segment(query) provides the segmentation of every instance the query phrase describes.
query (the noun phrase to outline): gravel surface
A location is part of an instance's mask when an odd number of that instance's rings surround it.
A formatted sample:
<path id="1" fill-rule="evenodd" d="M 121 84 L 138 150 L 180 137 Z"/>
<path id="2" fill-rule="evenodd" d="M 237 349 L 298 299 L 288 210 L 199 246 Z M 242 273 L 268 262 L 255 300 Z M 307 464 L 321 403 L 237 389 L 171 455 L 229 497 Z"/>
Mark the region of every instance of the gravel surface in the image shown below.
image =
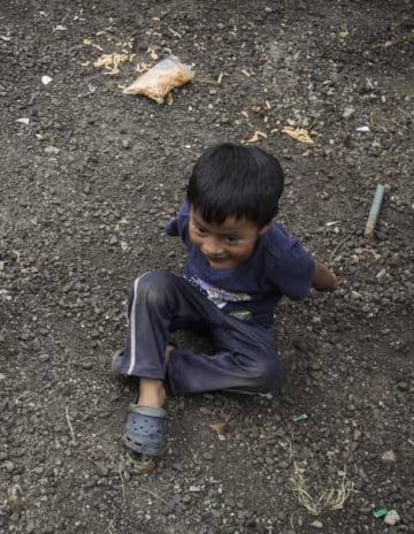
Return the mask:
<path id="1" fill-rule="evenodd" d="M 411 0 L 271 1 L 101 1 L 3 0 L 0 12 L 1 199 L 0 230 L 0 529 L 1 533 L 228 534 L 414 532 L 413 318 L 414 202 L 413 184 L 414 20 Z M 110 377 L 111 353 L 123 343 L 126 293 L 136 275 L 155 268 L 181 269 L 184 248 L 162 230 L 183 197 L 190 169 L 205 147 L 224 140 L 246 142 L 256 136 L 259 144 L 279 157 L 288 177 L 279 219 L 319 258 L 332 266 L 341 278 L 337 293 L 310 298 L 299 304 L 283 301 L 273 328 L 286 366 L 286 379 L 279 393 L 271 398 L 217 394 L 168 399 L 168 452 L 157 465 L 142 467 L 126 454 L 118 439 L 135 386 L 122 388 Z M 194 67 L 195 81 L 174 91 L 171 106 L 121 93 L 136 77 L 136 63 L 152 65 L 171 52 Z M 385 198 L 373 241 L 364 236 L 365 224 L 377 183 L 385 184 Z M 109 74 L 93 64 L 103 54 L 124 53 L 135 57 L 119 65 L 118 74 Z M 281 131 L 287 126 L 306 129 L 314 143 L 304 144 Z M 201 341 L 184 334 L 179 342 L 197 345 Z M 385 508 L 382 517 L 373 516 L 376 509 Z"/>

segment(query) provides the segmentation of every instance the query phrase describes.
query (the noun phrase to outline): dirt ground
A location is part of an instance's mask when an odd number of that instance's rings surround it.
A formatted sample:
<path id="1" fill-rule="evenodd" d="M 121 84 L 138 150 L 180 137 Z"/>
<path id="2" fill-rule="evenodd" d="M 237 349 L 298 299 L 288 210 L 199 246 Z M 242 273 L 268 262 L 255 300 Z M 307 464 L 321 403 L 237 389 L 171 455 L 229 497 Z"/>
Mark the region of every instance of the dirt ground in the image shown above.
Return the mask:
<path id="1" fill-rule="evenodd" d="M 223 534 L 414 532 L 413 281 L 414 201 L 413 191 L 414 15 L 412 1 L 318 0 L 160 1 L 2 0 L 0 10 L 1 201 L 0 302 L 0 531 L 6 533 Z M 121 446 L 120 435 L 133 389 L 121 388 L 110 378 L 111 353 L 122 345 L 125 326 L 125 299 L 133 278 L 154 268 L 181 269 L 185 251 L 177 240 L 165 235 L 163 228 L 183 198 L 190 167 L 205 147 L 224 140 L 247 142 L 258 131 L 258 143 L 279 157 L 288 178 L 279 218 L 317 257 L 333 266 L 341 279 L 337 293 L 281 305 L 273 329 L 285 363 L 286 377 L 280 392 L 271 398 L 219 394 L 168 399 L 168 451 L 153 473 L 143 474 Z M 120 87 L 134 81 L 136 64 L 152 65 L 171 52 L 194 67 L 195 82 L 174 91 L 172 104 L 159 105 L 145 98 L 123 95 Z M 385 184 L 385 198 L 373 241 L 363 236 L 366 220 L 377 183 Z M 133 57 L 112 74 L 92 65 L 101 55 L 121 52 Z M 282 132 L 285 126 L 305 128 L 314 143 L 305 144 Z M 379 506 L 397 512 L 378 519 L 372 513 Z M 181 343 L 199 343 L 184 335 Z"/>

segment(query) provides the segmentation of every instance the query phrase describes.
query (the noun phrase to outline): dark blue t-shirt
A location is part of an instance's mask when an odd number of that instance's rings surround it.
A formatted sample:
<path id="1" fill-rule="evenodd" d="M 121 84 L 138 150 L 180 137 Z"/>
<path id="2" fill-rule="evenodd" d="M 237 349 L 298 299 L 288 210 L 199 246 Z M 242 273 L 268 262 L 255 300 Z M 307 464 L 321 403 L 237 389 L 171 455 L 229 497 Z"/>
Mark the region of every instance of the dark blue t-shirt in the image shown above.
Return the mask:
<path id="1" fill-rule="evenodd" d="M 167 224 L 166 230 L 169 235 L 181 237 L 189 252 L 184 269 L 184 276 L 222 310 L 240 319 L 251 321 L 267 328 L 271 324 L 277 302 L 285 295 L 294 300 L 300 300 L 308 295 L 314 271 L 315 262 L 311 255 L 278 223 L 272 222 L 267 232 L 258 238 L 253 253 L 246 261 L 234 268 L 220 269 L 210 267 L 206 258 L 189 240 L 189 206 L 187 202 L 181 205 L 176 217 Z"/>

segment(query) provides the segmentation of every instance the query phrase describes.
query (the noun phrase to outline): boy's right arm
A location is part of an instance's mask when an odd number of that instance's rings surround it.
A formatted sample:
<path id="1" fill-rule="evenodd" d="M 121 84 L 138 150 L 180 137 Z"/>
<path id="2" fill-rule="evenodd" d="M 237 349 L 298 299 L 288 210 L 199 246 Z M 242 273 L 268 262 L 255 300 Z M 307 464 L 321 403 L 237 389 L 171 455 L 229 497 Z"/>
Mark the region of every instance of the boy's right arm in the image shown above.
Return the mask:
<path id="1" fill-rule="evenodd" d="M 188 227 L 189 207 L 187 202 L 183 202 L 180 207 L 176 215 L 172 220 L 168 222 L 165 228 L 166 233 L 171 236 L 179 236 L 187 244 L 188 232 Z"/>

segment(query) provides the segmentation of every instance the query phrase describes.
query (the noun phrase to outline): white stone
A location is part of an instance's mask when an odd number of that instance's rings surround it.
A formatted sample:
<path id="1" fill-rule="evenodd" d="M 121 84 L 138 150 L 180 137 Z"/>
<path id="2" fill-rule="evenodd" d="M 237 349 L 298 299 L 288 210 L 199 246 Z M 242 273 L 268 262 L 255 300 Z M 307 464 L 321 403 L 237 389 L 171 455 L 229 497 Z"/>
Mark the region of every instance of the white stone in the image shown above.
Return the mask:
<path id="1" fill-rule="evenodd" d="M 46 75 L 42 76 L 41 80 L 44 86 L 45 84 L 45 86 L 52 82 L 52 78 Z"/>
<path id="2" fill-rule="evenodd" d="M 384 453 L 383 454 L 381 457 L 382 462 L 387 463 L 395 463 L 396 461 L 396 456 L 393 450 L 389 450 Z"/>
<path id="3" fill-rule="evenodd" d="M 355 108 L 351 107 L 346 107 L 342 115 L 344 119 L 349 119 L 355 112 Z"/>
<path id="4" fill-rule="evenodd" d="M 45 153 L 48 154 L 52 155 L 56 155 L 60 153 L 60 149 L 54 146 L 50 145 L 51 146 L 47 146 L 44 150 Z"/>
<path id="5" fill-rule="evenodd" d="M 390 525 L 388 526 L 393 526 L 399 523 L 401 519 L 397 511 L 395 510 L 390 510 L 387 514 L 384 519 L 385 524 Z"/>

